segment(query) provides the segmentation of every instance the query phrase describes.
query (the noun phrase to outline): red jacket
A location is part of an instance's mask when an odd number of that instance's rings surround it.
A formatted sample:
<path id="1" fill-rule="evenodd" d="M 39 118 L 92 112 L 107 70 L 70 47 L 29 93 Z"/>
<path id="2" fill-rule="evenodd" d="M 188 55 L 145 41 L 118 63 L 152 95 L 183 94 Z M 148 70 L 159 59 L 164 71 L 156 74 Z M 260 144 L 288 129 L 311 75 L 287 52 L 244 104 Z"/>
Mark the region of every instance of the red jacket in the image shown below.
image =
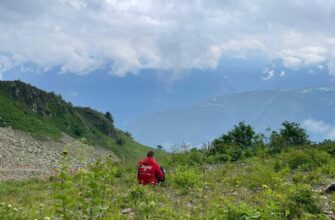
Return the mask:
<path id="1" fill-rule="evenodd" d="M 152 158 L 148 157 L 143 160 L 138 162 L 138 175 L 137 177 L 139 184 L 143 184 L 144 185 L 149 184 L 156 185 L 158 182 L 163 180 L 164 178 L 164 174 L 161 170 L 159 164 Z"/>

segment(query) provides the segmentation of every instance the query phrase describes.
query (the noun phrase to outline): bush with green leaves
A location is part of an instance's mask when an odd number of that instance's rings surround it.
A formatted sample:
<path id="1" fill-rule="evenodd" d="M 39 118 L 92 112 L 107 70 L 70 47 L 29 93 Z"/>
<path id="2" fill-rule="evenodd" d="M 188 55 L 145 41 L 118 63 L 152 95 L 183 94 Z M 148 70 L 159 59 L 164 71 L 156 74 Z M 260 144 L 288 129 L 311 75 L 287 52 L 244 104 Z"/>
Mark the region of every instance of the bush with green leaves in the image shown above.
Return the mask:
<path id="1" fill-rule="evenodd" d="M 287 204 L 287 209 L 288 211 L 287 216 L 291 219 L 293 219 L 301 217 L 306 213 L 315 214 L 320 214 L 321 212 L 321 208 L 319 203 L 319 199 L 313 193 L 310 186 L 305 184 L 296 184 L 298 185 L 293 185 L 289 190 Z"/>
<path id="2" fill-rule="evenodd" d="M 258 137 L 255 132 L 253 128 L 249 125 L 245 124 L 244 122 L 240 122 L 239 124 L 234 127 L 234 129 L 233 129 L 226 134 L 223 134 L 220 139 L 223 143 L 236 145 L 243 148 L 249 148 L 253 146 L 257 143 L 258 139 Z"/>
<path id="3" fill-rule="evenodd" d="M 65 153 L 64 158 L 59 170 L 59 174 L 56 177 L 54 183 L 54 197 L 56 201 L 54 205 L 58 217 L 62 219 L 73 219 L 77 216 L 81 216 L 81 219 L 88 219 L 90 220 L 104 217 L 110 205 L 110 199 L 112 192 L 110 187 L 115 176 L 116 172 L 112 159 L 108 157 L 104 162 L 97 160 L 93 163 L 89 164 L 86 168 L 81 169 L 75 172 L 71 171 L 69 167 L 69 156 Z"/>
<path id="4" fill-rule="evenodd" d="M 239 123 L 239 124 L 235 126 L 232 130 L 225 134 L 223 134 L 220 138 L 216 139 L 212 142 L 212 146 L 210 146 L 209 151 L 210 154 L 223 153 L 229 153 L 226 151 L 236 151 L 236 149 L 244 149 L 244 150 L 252 147 L 256 145 L 256 144 L 263 143 L 263 136 L 259 134 L 257 134 L 251 126 L 242 122 Z"/>
<path id="5" fill-rule="evenodd" d="M 284 149 L 288 148 L 289 147 L 307 145 L 311 143 L 309 139 L 309 137 L 304 129 L 297 123 L 286 121 L 282 123 L 282 127 L 279 132 L 275 131 L 272 132 L 270 136 L 270 142 L 269 144 L 272 151 L 276 153 L 280 152 Z"/>
<path id="6" fill-rule="evenodd" d="M 322 141 L 322 142 L 315 146 L 316 147 L 319 149 L 323 149 L 321 150 L 325 151 L 334 157 L 335 157 L 335 142 L 334 140 L 330 140 L 329 139 Z"/>
<path id="7" fill-rule="evenodd" d="M 188 167 L 180 166 L 178 166 L 175 171 L 174 175 L 171 178 L 171 182 L 173 186 L 181 190 L 183 193 L 187 193 L 189 189 L 192 189 L 200 185 L 201 177 L 196 169 Z"/>
<path id="8" fill-rule="evenodd" d="M 282 156 L 282 160 L 286 162 L 291 169 L 293 169 L 312 170 L 316 168 L 321 167 L 331 161 L 331 157 L 327 152 L 321 151 L 314 149 L 305 149 L 301 150 L 295 150 L 288 153 L 284 153 Z"/>
<path id="9" fill-rule="evenodd" d="M 136 205 L 141 201 L 146 200 L 147 196 L 146 196 L 147 194 L 146 187 L 142 185 L 137 185 L 139 184 L 132 186 L 130 190 L 130 197 L 131 199 L 134 203 Z"/>
<path id="10" fill-rule="evenodd" d="M 180 151 L 172 153 L 167 162 L 168 165 L 174 167 L 178 165 L 185 166 L 196 166 L 200 165 L 204 163 L 206 159 L 206 155 L 204 154 L 202 150 L 199 150 L 195 148 L 192 148 L 192 149 L 185 151 L 182 152 Z"/>
<path id="11" fill-rule="evenodd" d="M 261 219 L 261 215 L 255 208 L 251 207 L 244 203 L 238 204 L 237 205 L 232 203 L 231 202 L 226 200 L 225 203 L 226 208 L 225 219 L 230 220 L 244 219 L 248 219 L 252 220 Z"/>
<path id="12" fill-rule="evenodd" d="M 65 153 L 64 151 L 64 156 L 59 169 L 59 173 L 53 185 L 54 187 L 54 198 L 58 201 L 54 204 L 57 215 L 63 219 L 71 219 L 76 214 L 73 210 L 76 205 L 76 197 L 74 196 L 77 192 L 75 191 L 78 190 L 74 187 L 73 182 L 73 176 L 70 175 L 70 161 L 66 151 Z"/>
<path id="13" fill-rule="evenodd" d="M 285 145 L 292 146 L 298 146 L 308 144 L 310 143 L 309 137 L 304 129 L 297 123 L 285 121 L 285 122 L 282 123 L 283 128 L 281 129 L 280 130 L 280 134 L 283 139 Z"/>
<path id="14" fill-rule="evenodd" d="M 187 164 L 191 166 L 195 166 L 203 164 L 205 159 L 205 155 L 204 155 L 203 151 L 199 150 L 195 148 L 192 148 L 187 154 Z"/>

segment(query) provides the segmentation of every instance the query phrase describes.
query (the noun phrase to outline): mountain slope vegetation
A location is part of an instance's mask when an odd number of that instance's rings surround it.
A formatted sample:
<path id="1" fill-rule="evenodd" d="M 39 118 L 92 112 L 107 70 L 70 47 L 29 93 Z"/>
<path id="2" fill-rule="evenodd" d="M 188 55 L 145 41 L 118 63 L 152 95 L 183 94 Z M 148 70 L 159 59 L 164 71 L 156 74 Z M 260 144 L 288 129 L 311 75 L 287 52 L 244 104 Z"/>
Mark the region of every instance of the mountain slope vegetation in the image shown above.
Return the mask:
<path id="1" fill-rule="evenodd" d="M 0 126 L 4 127 L 9 126 L 15 129 L 24 131 L 32 134 L 39 138 L 48 138 L 54 140 L 59 140 L 64 133 L 76 139 L 79 139 L 90 145 L 104 147 L 111 150 L 120 158 L 135 159 L 144 154 L 148 148 L 135 142 L 129 133 L 122 131 L 114 127 L 112 115 L 109 113 L 104 114 L 87 107 L 76 107 L 69 103 L 63 100 L 61 96 L 51 92 L 46 92 L 37 88 L 20 81 L 0 81 Z"/>

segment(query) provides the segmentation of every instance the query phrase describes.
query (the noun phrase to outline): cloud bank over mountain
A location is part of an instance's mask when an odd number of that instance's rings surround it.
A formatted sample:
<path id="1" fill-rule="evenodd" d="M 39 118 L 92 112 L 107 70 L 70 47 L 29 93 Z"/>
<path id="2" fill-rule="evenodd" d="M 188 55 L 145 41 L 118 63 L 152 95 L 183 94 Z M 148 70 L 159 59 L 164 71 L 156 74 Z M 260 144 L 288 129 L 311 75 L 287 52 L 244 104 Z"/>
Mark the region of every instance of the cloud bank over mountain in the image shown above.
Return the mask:
<path id="1" fill-rule="evenodd" d="M 332 25 L 335 18 L 335 1 L 327 0 L 306 1 L 302 0 L 275 0 L 271 1 L 261 0 L 252 1 L 214 0 L 168 0 L 129 0 L 125 1 L 109 0 L 55 0 L 51 1 L 39 0 L 0 0 L 0 72 L 5 72 L 15 67 L 44 71 L 56 68 L 62 73 L 88 74 L 100 69 L 106 69 L 110 74 L 121 76 L 131 73 L 136 74 L 143 69 L 151 69 L 170 72 L 174 74 L 193 69 L 215 69 L 223 56 L 229 56 L 247 59 L 255 54 L 261 54 L 271 60 L 281 60 L 284 66 L 294 69 L 322 64 L 327 64 L 330 75 L 335 75 L 335 30 Z"/>
<path id="2" fill-rule="evenodd" d="M 310 119 L 308 119 L 304 121 L 302 125 L 310 132 L 314 134 L 316 134 L 324 138 L 329 139 L 335 139 L 335 126 L 331 125 L 326 123 L 321 120 L 321 121 Z"/>

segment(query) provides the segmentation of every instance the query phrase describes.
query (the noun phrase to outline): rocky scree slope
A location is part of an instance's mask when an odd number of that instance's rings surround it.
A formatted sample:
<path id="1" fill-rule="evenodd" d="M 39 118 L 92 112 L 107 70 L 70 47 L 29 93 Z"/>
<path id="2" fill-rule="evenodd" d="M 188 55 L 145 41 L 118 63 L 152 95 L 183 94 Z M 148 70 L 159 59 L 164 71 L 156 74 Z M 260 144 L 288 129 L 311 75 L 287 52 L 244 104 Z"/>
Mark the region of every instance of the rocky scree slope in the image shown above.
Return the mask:
<path id="1" fill-rule="evenodd" d="M 129 133 L 122 131 L 114 127 L 112 115 L 102 113 L 86 107 L 75 107 L 70 103 L 63 100 L 61 96 L 51 92 L 46 92 L 23 82 L 19 81 L 0 81 L 0 124 L 1 148 L 0 169 L 7 169 L 6 167 L 11 167 L 24 166 L 31 159 L 24 160 L 25 157 L 41 161 L 32 166 L 42 167 L 57 160 L 59 153 L 65 145 L 70 144 L 72 148 L 85 148 L 82 146 L 94 146 L 109 152 L 119 159 L 135 160 L 144 155 L 148 148 L 134 141 Z M 78 142 L 80 139 L 80 144 L 72 144 Z M 22 159 L 22 163 L 18 162 Z"/>
<path id="2" fill-rule="evenodd" d="M 28 133 L 7 127 L 5 128 L 0 128 L 0 180 L 22 179 L 37 176 L 49 176 L 59 165 L 63 159 L 63 152 L 67 152 L 69 156 L 71 166 L 75 169 L 86 165 L 96 159 L 101 158 L 107 155 L 111 155 L 115 161 L 117 158 L 109 149 L 98 147 L 93 147 L 83 143 L 81 140 L 77 140 L 65 134 L 63 134 L 60 140 L 56 141 L 44 139 L 39 139 Z"/>

